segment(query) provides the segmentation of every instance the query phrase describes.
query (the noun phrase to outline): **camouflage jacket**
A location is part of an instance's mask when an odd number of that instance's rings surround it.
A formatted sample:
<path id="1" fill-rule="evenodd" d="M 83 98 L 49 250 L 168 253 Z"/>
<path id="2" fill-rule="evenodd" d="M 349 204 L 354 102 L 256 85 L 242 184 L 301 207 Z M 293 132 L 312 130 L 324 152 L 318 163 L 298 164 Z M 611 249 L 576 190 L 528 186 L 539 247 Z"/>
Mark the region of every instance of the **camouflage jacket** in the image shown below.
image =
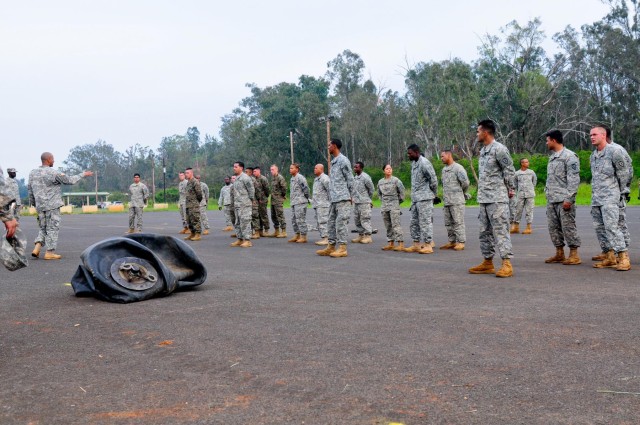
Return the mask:
<path id="1" fill-rule="evenodd" d="M 261 175 L 256 179 L 258 183 L 256 187 L 256 191 L 255 196 L 256 200 L 260 203 L 264 203 L 268 202 L 268 200 L 270 193 L 269 182 L 265 176 Z"/>
<path id="2" fill-rule="evenodd" d="M 9 205 L 15 200 L 4 193 L 6 189 L 5 185 L 5 181 L 2 168 L 0 166 L 0 221 L 5 222 L 13 220 L 15 218 L 11 214 L 9 209 Z"/>
<path id="3" fill-rule="evenodd" d="M 329 178 L 324 172 L 319 176 L 315 177 L 313 185 L 313 190 L 311 202 L 313 208 L 326 207 L 330 206 L 329 192 L 330 182 Z"/>
<path id="4" fill-rule="evenodd" d="M 290 178 L 290 204 L 293 205 L 305 204 L 308 202 L 310 193 L 309 192 L 309 188 L 305 177 L 299 173 Z"/>
<path id="5" fill-rule="evenodd" d="M 49 166 L 41 166 L 33 170 L 29 173 L 28 191 L 30 204 L 35 205 L 37 212 L 47 211 L 62 207 L 64 203 L 62 199 L 62 185 L 71 185 L 76 183 L 83 178 L 84 173 L 73 176 L 68 176 L 61 172 Z"/>
<path id="6" fill-rule="evenodd" d="M 518 193 L 518 197 L 525 198 L 535 198 L 535 187 L 537 183 L 537 177 L 534 171 L 530 169 L 523 171 L 519 169 L 515 173 L 515 180 L 514 178 L 515 189 Z"/>
<path id="7" fill-rule="evenodd" d="M 231 203 L 231 187 L 232 189 L 231 183 L 230 185 L 226 185 L 222 187 L 220 191 L 220 195 L 218 201 L 218 206 L 220 207 L 228 205 L 232 204 Z"/>
<path id="8" fill-rule="evenodd" d="M 287 190 L 286 179 L 280 174 L 276 174 L 278 175 L 272 177 L 271 184 L 271 201 L 272 205 L 282 205 L 286 198 Z"/>
<path id="9" fill-rule="evenodd" d="M 354 188 L 354 179 L 350 163 L 346 156 L 341 153 L 331 160 L 330 179 L 330 201 L 333 203 L 352 199 Z"/>
<path id="10" fill-rule="evenodd" d="M 591 206 L 600 206 L 613 203 L 618 204 L 622 193 L 626 193 L 629 176 L 629 169 L 626 163 L 624 155 L 620 149 L 610 145 L 606 145 L 601 151 L 595 150 L 591 153 L 590 162 L 592 177 L 592 197 Z"/>
<path id="11" fill-rule="evenodd" d="M 560 152 L 555 152 L 550 156 L 547 167 L 547 178 L 545 188 L 545 192 L 548 203 L 557 203 L 564 202 L 575 203 L 575 201 L 580 181 L 580 169 L 579 160 L 576 154 L 567 148 L 563 148 Z"/>
<path id="12" fill-rule="evenodd" d="M 626 149 L 622 146 L 614 142 L 611 142 L 610 145 L 620 150 L 624 158 L 626 164 L 628 168 L 629 174 L 628 182 L 626 184 L 626 190 L 622 193 L 629 193 L 631 184 L 633 177 L 634 171 L 631 158 Z"/>
<path id="13" fill-rule="evenodd" d="M 455 162 L 442 168 L 443 200 L 444 206 L 465 204 L 467 199 L 465 194 L 470 184 L 467 173 L 463 166 Z"/>
<path id="14" fill-rule="evenodd" d="M 239 174 L 233 184 L 233 197 L 234 207 L 239 208 L 243 207 L 252 206 L 252 203 L 255 198 L 255 190 L 253 182 L 251 178 L 245 172 Z"/>
<path id="15" fill-rule="evenodd" d="M 202 199 L 200 202 L 200 206 L 207 206 L 209 201 L 209 194 L 210 196 L 209 188 L 207 184 L 203 182 L 200 182 L 202 194 Z"/>
<path id="16" fill-rule="evenodd" d="M 187 183 L 185 189 L 185 207 L 189 209 L 199 208 L 200 202 L 202 201 L 203 197 L 201 185 L 195 177 L 194 177 L 189 180 L 184 179 Z"/>
<path id="17" fill-rule="evenodd" d="M 134 183 L 129 186 L 129 191 L 131 195 L 129 205 L 129 207 L 139 207 L 141 208 L 145 206 L 147 201 L 149 197 L 149 191 L 147 187 L 144 183 Z"/>
<path id="18" fill-rule="evenodd" d="M 360 204 L 362 203 L 367 204 L 371 204 L 371 199 L 374 193 L 375 189 L 371 177 L 365 172 L 360 173 L 362 174 L 354 176 L 354 178 L 353 204 Z"/>
<path id="19" fill-rule="evenodd" d="M 5 179 L 4 185 L 5 187 L 4 193 L 15 200 L 16 205 L 22 205 L 19 191 L 19 187 L 18 182 L 13 178 L 9 177 Z"/>
<path id="20" fill-rule="evenodd" d="M 178 186 L 179 194 L 179 200 L 178 202 L 180 205 L 185 204 L 186 200 L 186 187 L 188 182 L 189 181 L 185 179 L 181 181 L 180 181 Z"/>
<path id="21" fill-rule="evenodd" d="M 399 208 L 399 204 L 404 201 L 405 193 L 405 188 L 402 182 L 396 176 L 391 176 L 389 179 L 383 178 L 379 180 L 377 189 L 381 202 L 381 211 L 390 211 Z"/>
<path id="22" fill-rule="evenodd" d="M 421 155 L 417 160 L 412 162 L 411 171 L 411 196 L 412 202 L 416 202 L 434 199 L 437 192 L 438 183 L 435 171 L 430 161 Z"/>
<path id="23" fill-rule="evenodd" d="M 507 148 L 502 144 L 495 140 L 487 146 L 483 146 L 480 152 L 479 165 L 479 178 L 477 198 L 478 203 L 508 203 L 509 199 L 508 194 L 509 190 L 514 190 L 514 184 L 515 171 L 512 159 Z"/>

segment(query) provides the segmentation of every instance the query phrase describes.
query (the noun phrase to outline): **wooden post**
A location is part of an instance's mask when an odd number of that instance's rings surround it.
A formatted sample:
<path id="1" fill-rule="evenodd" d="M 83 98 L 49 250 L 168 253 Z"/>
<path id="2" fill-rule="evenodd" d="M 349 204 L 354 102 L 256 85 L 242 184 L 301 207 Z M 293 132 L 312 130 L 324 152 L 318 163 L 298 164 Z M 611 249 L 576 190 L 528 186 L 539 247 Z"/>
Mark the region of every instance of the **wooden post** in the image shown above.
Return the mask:
<path id="1" fill-rule="evenodd" d="M 331 134 L 330 136 L 331 128 L 331 121 L 330 117 L 327 117 L 326 121 L 327 137 L 327 173 L 329 173 L 331 165 L 331 156 L 329 150 L 329 146 L 331 139 Z"/>
<path id="2" fill-rule="evenodd" d="M 293 130 L 290 130 L 289 136 L 290 140 L 291 159 L 291 160 L 292 165 L 295 161 L 294 160 L 294 149 L 293 134 Z"/>

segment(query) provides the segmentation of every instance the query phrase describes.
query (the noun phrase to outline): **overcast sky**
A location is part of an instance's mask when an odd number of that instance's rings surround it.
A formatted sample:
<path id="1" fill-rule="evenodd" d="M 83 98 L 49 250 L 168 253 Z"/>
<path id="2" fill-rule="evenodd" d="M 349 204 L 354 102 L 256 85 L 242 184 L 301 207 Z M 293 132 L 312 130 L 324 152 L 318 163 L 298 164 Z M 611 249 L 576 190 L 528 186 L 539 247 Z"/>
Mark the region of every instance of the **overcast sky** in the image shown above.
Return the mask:
<path id="1" fill-rule="evenodd" d="M 476 59 L 480 36 L 498 33 L 500 27 L 515 19 L 522 24 L 538 16 L 548 37 L 547 50 L 552 48 L 551 36 L 572 24 L 577 30 L 582 24 L 594 22 L 606 15 L 607 7 L 597 0 L 541 0 L 525 2 L 503 0 L 467 1 L 399 0 L 391 1 L 329 0 L 314 3 L 297 0 L 254 1 L 156 0 L 22 0 L 0 0 L 0 124 L 2 143 L 1 167 L 17 167 L 19 177 L 27 177 L 29 170 L 38 166 L 41 152 L 52 151 L 60 167 L 72 147 L 104 140 L 122 152 L 134 143 L 157 148 L 162 137 L 185 133 L 188 127 L 197 126 L 202 134 L 218 135 L 221 117 L 231 112 L 249 92 L 244 84 L 253 82 L 262 87 L 285 81 L 295 83 L 300 75 L 324 76 L 327 62 L 347 48 L 359 54 L 367 66 L 366 73 L 377 85 L 404 92 L 402 72 L 407 63 L 435 61 L 458 57 L 468 62 Z"/>

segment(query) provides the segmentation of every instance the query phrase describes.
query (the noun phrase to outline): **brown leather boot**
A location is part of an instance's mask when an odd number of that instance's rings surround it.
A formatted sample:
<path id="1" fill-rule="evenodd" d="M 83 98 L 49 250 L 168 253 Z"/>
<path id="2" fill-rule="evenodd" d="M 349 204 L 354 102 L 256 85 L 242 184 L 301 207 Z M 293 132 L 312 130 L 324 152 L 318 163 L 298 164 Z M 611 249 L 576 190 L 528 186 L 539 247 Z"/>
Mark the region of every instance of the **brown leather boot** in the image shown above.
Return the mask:
<path id="1" fill-rule="evenodd" d="M 562 263 L 565 259 L 564 251 L 564 247 L 563 246 L 561 247 L 556 247 L 556 253 L 554 256 L 550 257 L 545 260 L 545 263 Z"/>
<path id="2" fill-rule="evenodd" d="M 607 255 L 606 251 L 592 257 L 592 261 L 601 261 L 605 259 Z"/>
<path id="3" fill-rule="evenodd" d="M 199 233 L 195 233 L 193 237 L 189 240 L 194 241 L 200 241 L 201 239 L 201 234 Z"/>
<path id="4" fill-rule="evenodd" d="M 504 278 L 513 276 L 513 269 L 511 264 L 510 259 L 504 259 L 503 258 L 501 267 L 496 273 L 496 277 L 500 278 Z"/>
<path id="5" fill-rule="evenodd" d="M 248 248 L 253 246 L 251 240 L 244 240 L 239 246 L 239 247 L 244 248 Z"/>
<path id="6" fill-rule="evenodd" d="M 235 247 L 239 247 L 243 242 L 243 240 L 241 239 L 237 239 L 236 241 L 230 244 L 230 246 Z"/>
<path id="7" fill-rule="evenodd" d="M 493 264 L 492 258 L 487 258 L 489 259 L 484 259 L 482 263 L 469 269 L 468 272 L 471 274 L 494 274 L 495 270 Z"/>
<path id="8" fill-rule="evenodd" d="M 404 248 L 404 243 L 403 241 L 399 241 L 395 247 L 394 246 L 393 251 L 397 251 L 401 252 L 404 251 L 405 247 Z"/>
<path id="9" fill-rule="evenodd" d="M 288 242 L 293 243 L 298 241 L 301 235 L 299 234 L 301 233 L 296 233 L 292 238 L 287 241 Z"/>
<path id="10" fill-rule="evenodd" d="M 209 233 L 209 229 L 205 229 L 202 233 L 202 235 L 209 235 L 210 231 Z"/>
<path id="11" fill-rule="evenodd" d="M 527 224 L 525 230 L 521 233 L 524 234 L 529 235 L 527 234 L 532 234 L 531 224 Z"/>
<path id="12" fill-rule="evenodd" d="M 519 233 L 519 223 L 517 223 L 513 222 L 510 231 L 511 234 L 514 234 Z"/>
<path id="13" fill-rule="evenodd" d="M 617 271 L 627 271 L 631 269 L 631 267 L 630 260 L 628 255 L 628 251 L 624 251 L 619 253 L 618 252 L 618 256 L 616 268 Z"/>
<path id="14" fill-rule="evenodd" d="M 346 244 L 340 244 L 338 248 L 329 254 L 330 257 L 334 258 L 347 257 L 347 249 Z"/>
<path id="15" fill-rule="evenodd" d="M 316 254 L 322 256 L 328 256 L 335 251 L 335 244 L 328 244 L 324 249 L 316 251 Z"/>
<path id="16" fill-rule="evenodd" d="M 286 238 L 287 236 L 286 230 L 285 229 L 281 229 L 279 234 L 274 237 L 279 238 Z"/>
<path id="17" fill-rule="evenodd" d="M 617 264 L 617 263 L 616 257 L 613 250 L 611 250 L 606 253 L 606 255 L 605 259 L 592 265 L 595 268 L 616 268 Z"/>
<path id="18" fill-rule="evenodd" d="M 358 237 L 351 240 L 352 243 L 361 243 L 362 240 L 364 235 L 358 235 Z"/>
<path id="19" fill-rule="evenodd" d="M 194 236 L 195 238 L 195 233 L 193 232 L 192 231 L 189 235 L 182 239 L 187 240 L 192 240 Z"/>
<path id="20" fill-rule="evenodd" d="M 456 244 L 457 243 L 453 242 L 450 241 L 446 243 L 446 244 L 439 247 L 440 250 L 444 250 L 453 249 Z"/>
<path id="21" fill-rule="evenodd" d="M 254 231 L 251 236 L 250 238 L 253 239 L 260 239 L 260 235 L 258 231 Z"/>
<path id="22" fill-rule="evenodd" d="M 189 233 L 189 229 L 186 227 L 182 229 L 179 233 L 180 234 L 185 234 Z"/>
<path id="23" fill-rule="evenodd" d="M 42 245 L 40 242 L 36 242 L 38 243 L 35 243 L 35 246 L 31 254 L 34 257 L 39 257 L 41 251 Z"/>
<path id="24" fill-rule="evenodd" d="M 62 256 L 57 254 L 56 255 L 54 251 L 51 251 L 47 250 L 44 256 L 45 261 L 46 260 L 58 260 L 62 258 Z"/>
<path id="25" fill-rule="evenodd" d="M 465 249 L 465 243 L 460 242 L 456 243 L 452 250 L 458 251 L 461 251 Z"/>
<path id="26" fill-rule="evenodd" d="M 372 243 L 372 239 L 370 235 L 365 235 L 361 238 L 360 243 L 364 244 L 368 244 Z"/>
<path id="27" fill-rule="evenodd" d="M 420 254 L 433 254 L 433 248 L 430 243 L 425 243 L 425 244 L 421 246 L 418 252 Z"/>
<path id="28" fill-rule="evenodd" d="M 403 249 L 404 252 L 413 253 L 418 253 L 421 247 L 419 242 L 413 242 L 412 246 L 408 247 Z"/>
<path id="29" fill-rule="evenodd" d="M 394 249 L 394 241 L 388 241 L 387 245 L 386 245 L 380 249 L 384 250 L 382 251 L 389 251 Z"/>
<path id="30" fill-rule="evenodd" d="M 305 234 L 301 234 L 299 238 L 296 241 L 296 243 L 307 243 L 307 235 Z"/>
<path id="31" fill-rule="evenodd" d="M 320 246 L 324 246 L 328 245 L 328 238 L 326 237 L 323 238 L 315 242 L 316 245 Z"/>
<path id="32" fill-rule="evenodd" d="M 578 255 L 578 248 L 576 247 L 570 247 L 570 252 L 569 257 L 562 262 L 562 264 L 567 265 L 577 265 L 581 264 L 581 260 L 579 256 Z"/>

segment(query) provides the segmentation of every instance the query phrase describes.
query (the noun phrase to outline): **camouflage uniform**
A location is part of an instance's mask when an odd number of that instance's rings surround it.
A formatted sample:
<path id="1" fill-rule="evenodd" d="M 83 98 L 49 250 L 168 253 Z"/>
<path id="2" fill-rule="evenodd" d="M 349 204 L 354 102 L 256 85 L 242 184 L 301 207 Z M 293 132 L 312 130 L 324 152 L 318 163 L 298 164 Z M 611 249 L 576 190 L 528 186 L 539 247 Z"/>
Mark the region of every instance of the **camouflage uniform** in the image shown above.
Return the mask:
<path id="1" fill-rule="evenodd" d="M 619 204 L 619 216 L 618 225 L 623 234 L 625 245 L 628 249 L 630 244 L 630 233 L 626 221 L 626 197 L 630 192 L 631 181 L 634 173 L 632 164 L 632 160 L 625 148 L 614 142 L 610 142 L 609 145 L 620 150 L 625 159 L 625 163 L 629 170 L 629 178 L 626 185 L 627 189 L 622 194 Z M 596 230 L 596 235 L 602 248 L 607 248 L 606 240 L 606 236 L 604 231 L 601 227 Z"/>
<path id="2" fill-rule="evenodd" d="M 371 212 L 372 208 L 371 203 L 371 198 L 375 190 L 371 177 L 365 172 L 361 172 L 361 174 L 354 177 L 354 190 L 353 194 L 354 216 L 355 225 L 359 235 L 372 235 L 371 216 Z"/>
<path id="3" fill-rule="evenodd" d="M 242 172 L 236 178 L 236 180 L 233 184 L 233 199 L 236 219 L 235 226 L 236 235 L 238 239 L 250 240 L 252 233 L 251 229 L 252 211 L 252 205 L 255 198 L 255 188 L 252 179 L 246 173 Z"/>
<path id="4" fill-rule="evenodd" d="M 330 188 L 329 190 L 331 203 L 329 212 L 328 223 L 328 236 L 329 244 L 333 245 L 337 244 L 342 245 L 347 243 L 348 229 L 348 224 L 350 216 L 352 194 L 354 190 L 354 180 L 350 163 L 346 156 L 341 153 L 332 159 L 330 170 Z"/>
<path id="5" fill-rule="evenodd" d="M 258 230 L 262 230 L 263 232 L 267 232 L 270 227 L 267 210 L 267 207 L 270 194 L 269 183 L 266 177 L 262 175 L 257 178 L 259 185 L 261 191 L 256 191 L 256 199 L 258 203 Z"/>
<path id="6" fill-rule="evenodd" d="M 180 181 L 178 186 L 179 194 L 179 199 L 178 204 L 181 218 L 182 222 L 183 228 L 187 228 L 188 226 L 185 207 L 186 199 L 186 187 L 188 182 L 185 178 L 184 180 Z"/>
<path id="7" fill-rule="evenodd" d="M 531 225 L 533 218 L 533 209 L 535 201 L 535 187 L 537 183 L 537 176 L 533 170 L 528 169 L 525 171 L 519 170 L 515 172 L 515 188 L 517 192 L 517 205 L 513 222 L 519 224 L 524 208 L 525 213 L 526 223 Z"/>
<path id="8" fill-rule="evenodd" d="M 481 148 L 479 162 L 479 179 L 477 199 L 480 205 L 479 216 L 480 225 L 479 230 L 480 248 L 484 258 L 489 259 L 493 257 L 497 248 L 502 259 L 509 259 L 513 257 L 509 228 L 508 191 L 514 189 L 514 180 L 515 172 L 512 160 L 508 150 L 505 146 L 495 140 L 488 145 Z"/>
<path id="9" fill-rule="evenodd" d="M 305 178 L 299 173 L 290 178 L 290 202 L 292 210 L 292 225 L 293 229 L 296 234 L 305 235 L 307 234 L 307 228 L 306 217 L 307 205 L 309 198 L 309 188 Z"/>
<path id="10" fill-rule="evenodd" d="M 60 207 L 64 205 L 62 198 L 62 185 L 71 185 L 76 183 L 82 179 L 84 175 L 83 173 L 73 176 L 69 176 L 48 166 L 42 166 L 31 171 L 29 175 L 28 191 L 30 204 L 34 205 L 38 214 L 37 220 L 40 229 L 34 243 L 40 243 L 51 251 L 56 249 L 58 238 L 61 218 Z"/>
<path id="11" fill-rule="evenodd" d="M 271 184 L 271 219 L 274 225 L 274 230 L 279 228 L 284 231 L 286 230 L 286 223 L 284 215 L 283 204 L 286 197 L 287 190 L 286 179 L 280 174 L 272 177 Z"/>
<path id="12" fill-rule="evenodd" d="M 231 201 L 231 188 L 233 187 L 229 184 L 222 187 L 220 191 L 220 195 L 218 201 L 218 207 L 222 207 L 225 217 L 225 222 L 226 226 L 233 226 L 235 219 L 235 213 L 234 213 Z"/>
<path id="13" fill-rule="evenodd" d="M 448 241 L 454 243 L 465 243 L 466 237 L 464 217 L 465 209 L 465 204 L 468 197 L 466 193 L 470 183 L 465 169 L 459 164 L 455 162 L 442 168 L 443 201 L 444 205 L 443 210 L 445 227 L 447 231 Z"/>
<path id="14" fill-rule="evenodd" d="M 627 251 L 623 233 L 619 227 L 620 206 L 623 196 L 628 189 L 629 169 L 622 151 L 614 146 L 606 145 L 602 151 L 595 150 L 591 155 L 590 160 L 592 175 L 592 193 L 591 212 L 594 228 L 598 237 L 603 237 L 600 242 L 603 253 L 612 250 L 616 253 Z"/>
<path id="15" fill-rule="evenodd" d="M 207 213 L 209 198 L 210 193 L 208 185 L 204 182 L 200 182 L 202 195 L 202 199 L 199 204 L 200 208 L 201 227 L 208 230 L 210 228 Z"/>
<path id="16" fill-rule="evenodd" d="M 12 197 L 6 194 L 6 183 L 1 166 L 0 167 L 0 221 L 3 223 L 14 219 L 9 207 L 13 201 Z"/>
<path id="17" fill-rule="evenodd" d="M 184 180 L 188 182 L 185 188 L 185 213 L 188 227 L 191 232 L 200 234 L 202 231 L 200 208 L 200 203 L 203 199 L 202 189 L 201 185 L 195 177 L 188 180 Z"/>
<path id="18" fill-rule="evenodd" d="M 508 199 L 509 217 L 509 223 L 513 223 L 515 219 L 517 206 L 517 197 L 514 195 Z"/>
<path id="19" fill-rule="evenodd" d="M 431 243 L 433 236 L 433 201 L 437 192 L 437 177 L 431 162 L 421 155 L 416 161 L 412 161 L 411 174 L 411 195 L 412 203 L 410 209 L 411 214 L 410 227 L 411 238 L 415 242 Z"/>
<path id="20" fill-rule="evenodd" d="M 579 159 L 575 153 L 563 147 L 562 150 L 551 155 L 548 162 L 545 192 L 547 200 L 547 208 L 546 212 L 549 232 L 551 240 L 556 248 L 564 247 L 565 243 L 572 248 L 580 248 L 581 242 L 578 234 L 575 220 L 576 212 L 575 200 L 580 180 L 580 173 Z M 571 203 L 571 209 L 566 212 L 562 206 L 565 201 Z"/>
<path id="21" fill-rule="evenodd" d="M 330 206 L 329 194 L 330 180 L 328 176 L 324 173 L 319 176 L 315 177 L 313 185 L 313 190 L 311 202 L 313 208 L 315 212 L 317 227 L 321 238 L 328 237 L 327 225 Z"/>
<path id="22" fill-rule="evenodd" d="M 260 223 L 259 220 L 259 210 L 258 206 L 257 193 L 261 191 L 261 185 L 259 181 L 252 175 L 248 175 L 253 183 L 254 189 L 254 198 L 252 202 L 251 217 L 251 224 L 252 232 L 258 232 Z"/>
<path id="23" fill-rule="evenodd" d="M 147 203 L 149 195 L 149 191 L 147 187 L 144 183 L 132 183 L 129 188 L 130 195 L 129 210 L 129 229 L 137 229 L 138 231 L 142 231 L 143 219 L 143 208 Z M 135 226 L 137 221 L 137 227 Z"/>
<path id="24" fill-rule="evenodd" d="M 386 230 L 387 242 L 404 242 L 403 233 L 400 222 L 400 217 L 401 213 L 399 205 L 404 201 L 405 193 L 405 188 L 401 181 L 396 176 L 391 176 L 389 179 L 383 178 L 379 180 L 377 187 L 378 194 L 381 201 L 381 212 Z"/>
<path id="25" fill-rule="evenodd" d="M 15 200 L 13 204 L 12 214 L 17 221 L 20 217 L 21 205 L 22 207 L 19 190 L 19 186 L 16 179 L 11 177 L 6 177 L 4 184 L 5 188 L 4 193 L 11 198 Z M 11 168 L 7 170 L 13 172 Z"/>

